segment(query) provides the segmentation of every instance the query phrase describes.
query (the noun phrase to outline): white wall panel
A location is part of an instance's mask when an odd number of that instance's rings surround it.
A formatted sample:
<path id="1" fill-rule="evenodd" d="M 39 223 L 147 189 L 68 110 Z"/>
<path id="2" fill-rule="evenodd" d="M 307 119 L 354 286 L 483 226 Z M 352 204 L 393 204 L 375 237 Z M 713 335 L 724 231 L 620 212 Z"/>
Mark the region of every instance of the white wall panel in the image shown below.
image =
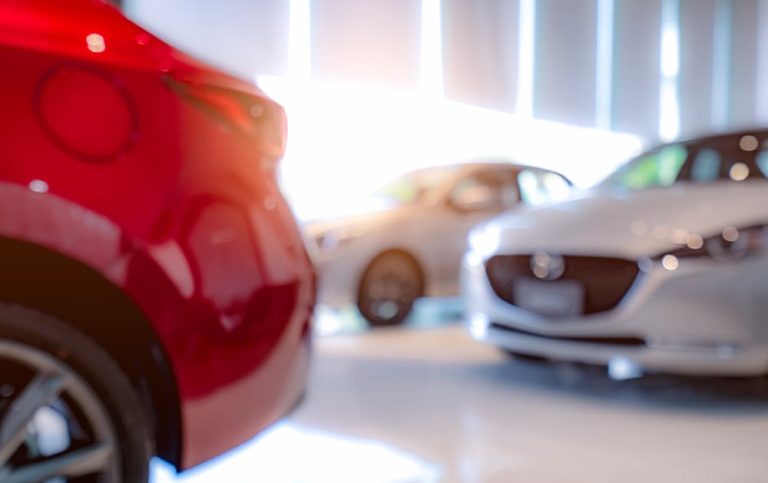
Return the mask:
<path id="1" fill-rule="evenodd" d="M 757 83 L 758 61 L 758 0 L 731 0 L 732 8 L 732 30 L 730 68 L 730 98 L 729 123 L 734 126 L 749 126 L 755 123 L 757 116 Z"/>
<path id="2" fill-rule="evenodd" d="M 680 78 L 681 134 L 685 136 L 705 132 L 713 126 L 713 98 L 714 60 L 716 56 L 716 16 L 717 0 L 680 0 L 680 42 L 681 64 Z"/>
<path id="3" fill-rule="evenodd" d="M 288 0 L 228 0 L 224 1 L 196 0 L 124 0 L 124 7 L 127 13 L 141 24 L 161 37 L 197 56 L 225 69 L 250 79 L 257 73 L 263 74 L 284 75 L 287 66 L 289 6 Z"/>
<path id="4" fill-rule="evenodd" d="M 312 0 L 311 42 L 313 78 L 323 80 L 348 80 L 402 88 L 417 88 L 420 78 L 420 50 L 421 0 Z"/>
<path id="5" fill-rule="evenodd" d="M 534 105 L 534 115 L 541 118 L 560 121 L 579 126 L 593 126 L 595 122 L 596 53 L 597 7 L 596 0 L 537 0 L 536 23 Z"/>
<path id="6" fill-rule="evenodd" d="M 614 51 L 613 120 L 612 129 L 640 135 L 653 140 L 658 136 L 659 116 L 659 103 L 661 31 L 661 2 L 657 0 L 618 0 L 615 9 Z"/>
<path id="7" fill-rule="evenodd" d="M 512 112 L 516 104 L 517 81 L 519 2 L 515 0 L 478 0 L 470 2 L 463 0 L 443 0 L 443 44 L 445 77 L 444 84 L 447 98 Z"/>

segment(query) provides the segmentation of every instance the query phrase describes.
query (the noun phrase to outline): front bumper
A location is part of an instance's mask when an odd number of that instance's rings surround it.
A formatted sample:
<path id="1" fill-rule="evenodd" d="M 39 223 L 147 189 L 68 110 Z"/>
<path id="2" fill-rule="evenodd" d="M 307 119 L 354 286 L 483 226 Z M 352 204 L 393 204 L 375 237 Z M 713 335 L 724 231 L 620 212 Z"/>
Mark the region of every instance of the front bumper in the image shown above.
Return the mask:
<path id="1" fill-rule="evenodd" d="M 677 270 L 669 271 L 655 265 L 646 268 L 619 304 L 612 310 L 593 315 L 559 318 L 550 318 L 526 311 L 502 300 L 493 292 L 486 274 L 484 261 L 470 252 L 463 261 L 462 286 L 470 332 L 476 338 L 512 351 L 577 362 L 607 364 L 616 359 L 626 360 L 648 371 L 681 374 L 751 376 L 768 372 L 768 323 L 764 323 L 764 315 L 768 313 L 768 277 L 763 276 L 768 268 L 768 260 L 760 259 L 728 264 L 705 260 L 682 260 Z"/>

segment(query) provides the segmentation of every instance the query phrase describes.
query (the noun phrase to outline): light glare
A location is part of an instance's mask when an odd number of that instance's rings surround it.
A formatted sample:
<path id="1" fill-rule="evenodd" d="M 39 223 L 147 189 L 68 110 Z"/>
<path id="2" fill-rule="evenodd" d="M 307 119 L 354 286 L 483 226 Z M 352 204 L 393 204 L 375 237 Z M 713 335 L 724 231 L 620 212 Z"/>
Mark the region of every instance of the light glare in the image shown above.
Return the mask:
<path id="1" fill-rule="evenodd" d="M 677 257 L 673 255 L 669 254 L 662 257 L 662 265 L 666 270 L 671 271 L 676 270 L 679 266 L 679 261 Z"/>
<path id="2" fill-rule="evenodd" d="M 500 245 L 501 241 L 501 231 L 497 225 L 491 224 L 483 227 L 479 227 L 470 232 L 469 239 L 470 248 L 480 256 L 485 257 L 489 256 L 496 252 Z"/>
<path id="3" fill-rule="evenodd" d="M 442 98 L 443 93 L 442 36 L 441 27 L 442 23 L 441 0 L 422 0 L 421 58 L 421 86 L 424 95 L 430 95 Z"/>
<path id="4" fill-rule="evenodd" d="M 614 0 L 598 0 L 597 9 L 596 84 L 596 126 L 603 129 L 610 129 L 611 125 L 612 91 L 612 86 L 614 31 Z"/>
<path id="5" fill-rule="evenodd" d="M 29 182 L 28 186 L 30 190 L 36 193 L 47 193 L 49 190 L 49 186 L 44 180 L 36 179 Z"/>
<path id="6" fill-rule="evenodd" d="M 729 174 L 730 178 L 734 181 L 743 181 L 749 176 L 750 172 L 749 167 L 745 163 L 739 162 L 733 164 L 729 170 Z"/>
<path id="7" fill-rule="evenodd" d="M 687 246 L 692 249 L 698 249 L 702 248 L 704 243 L 703 239 L 700 235 L 696 234 L 690 234 L 687 241 Z"/>
<path id="8" fill-rule="evenodd" d="M 722 235 L 723 239 L 729 242 L 734 242 L 738 240 L 739 238 L 739 231 L 734 227 L 727 227 L 723 230 Z"/>
<path id="9" fill-rule="evenodd" d="M 554 122 L 527 118 L 457 102 L 355 85 L 318 82 L 295 82 L 281 77 L 259 76 L 258 82 L 268 95 L 284 105 L 288 113 L 289 140 L 284 160 L 280 165 L 282 187 L 302 220 L 327 216 L 349 209 L 351 199 L 360 201 L 388 180 L 408 170 L 457 162 L 461 160 L 505 159 L 561 171 L 580 187 L 590 186 L 606 176 L 625 160 L 639 151 L 643 144 L 636 136 L 571 126 Z M 590 163 L 576 165 L 566 160 L 589 156 Z"/>
<path id="10" fill-rule="evenodd" d="M 87 46 L 90 51 L 94 53 L 102 53 L 106 50 L 106 46 L 104 37 L 97 33 L 92 33 L 86 36 L 86 40 Z"/>
<path id="11" fill-rule="evenodd" d="M 311 73 L 311 7 L 310 0 L 290 0 L 289 7 L 289 28 L 288 51 L 288 71 L 291 78 L 296 79 L 305 79 L 310 77 Z"/>
<path id="12" fill-rule="evenodd" d="M 663 0 L 662 6 L 661 47 L 661 63 L 660 67 L 661 73 L 660 99 L 659 137 L 666 142 L 679 136 L 680 126 L 680 111 L 678 91 L 679 63 L 680 48 L 679 44 L 678 5 L 677 0 Z"/>
<path id="13" fill-rule="evenodd" d="M 759 145 L 759 143 L 756 137 L 751 135 L 746 135 L 740 138 L 739 147 L 743 150 L 749 152 L 753 151 L 757 149 Z"/>
<path id="14" fill-rule="evenodd" d="M 621 381 L 641 377 L 643 373 L 641 366 L 635 362 L 625 357 L 615 356 L 610 359 L 608 365 L 608 374 L 611 379 Z"/>

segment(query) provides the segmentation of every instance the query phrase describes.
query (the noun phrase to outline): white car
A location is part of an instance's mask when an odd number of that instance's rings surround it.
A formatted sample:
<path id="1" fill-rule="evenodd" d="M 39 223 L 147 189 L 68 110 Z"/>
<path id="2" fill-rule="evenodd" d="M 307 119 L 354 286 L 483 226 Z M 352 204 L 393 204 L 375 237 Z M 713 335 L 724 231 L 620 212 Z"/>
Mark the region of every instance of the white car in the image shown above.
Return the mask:
<path id="1" fill-rule="evenodd" d="M 462 286 L 470 334 L 514 354 L 605 365 L 619 377 L 632 377 L 649 371 L 697 375 L 759 375 L 768 371 L 768 130 L 714 136 L 661 146 L 628 162 L 594 190 L 575 194 L 571 199 L 499 217 L 477 227 L 469 234 L 469 247 L 463 262 Z"/>
<path id="2" fill-rule="evenodd" d="M 459 276 L 462 256 L 466 250 L 467 235 L 471 227 L 521 203 L 535 204 L 553 198 L 565 198 L 570 190 L 570 182 L 559 174 L 542 169 L 500 162 L 458 164 L 424 169 L 406 174 L 379 190 L 375 198 L 380 209 L 342 218 L 310 223 L 305 227 L 312 255 L 318 271 L 319 302 L 336 308 L 354 302 L 363 316 L 373 325 L 391 325 L 401 323 L 411 311 L 414 301 L 420 296 L 449 296 L 458 294 Z"/>

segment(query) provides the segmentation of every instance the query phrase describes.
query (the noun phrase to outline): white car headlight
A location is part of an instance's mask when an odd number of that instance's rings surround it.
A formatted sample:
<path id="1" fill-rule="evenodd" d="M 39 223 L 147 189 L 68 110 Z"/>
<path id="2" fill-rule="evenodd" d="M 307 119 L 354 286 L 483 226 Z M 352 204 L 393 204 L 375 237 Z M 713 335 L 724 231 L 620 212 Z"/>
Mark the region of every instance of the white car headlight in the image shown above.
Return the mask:
<path id="1" fill-rule="evenodd" d="M 501 229 L 495 224 L 490 223 L 478 226 L 470 231 L 468 239 L 469 250 L 480 257 L 484 258 L 496 253 L 500 245 L 501 239 Z"/>
<path id="2" fill-rule="evenodd" d="M 654 258 L 661 260 L 666 269 L 676 269 L 678 259 L 699 258 L 704 257 L 719 260 L 738 260 L 761 254 L 768 249 L 768 225 L 753 225 L 738 229 L 732 226 L 725 227 L 719 233 L 705 238 L 697 234 L 688 234 L 685 240 L 681 240 L 682 247 L 664 253 Z"/>

